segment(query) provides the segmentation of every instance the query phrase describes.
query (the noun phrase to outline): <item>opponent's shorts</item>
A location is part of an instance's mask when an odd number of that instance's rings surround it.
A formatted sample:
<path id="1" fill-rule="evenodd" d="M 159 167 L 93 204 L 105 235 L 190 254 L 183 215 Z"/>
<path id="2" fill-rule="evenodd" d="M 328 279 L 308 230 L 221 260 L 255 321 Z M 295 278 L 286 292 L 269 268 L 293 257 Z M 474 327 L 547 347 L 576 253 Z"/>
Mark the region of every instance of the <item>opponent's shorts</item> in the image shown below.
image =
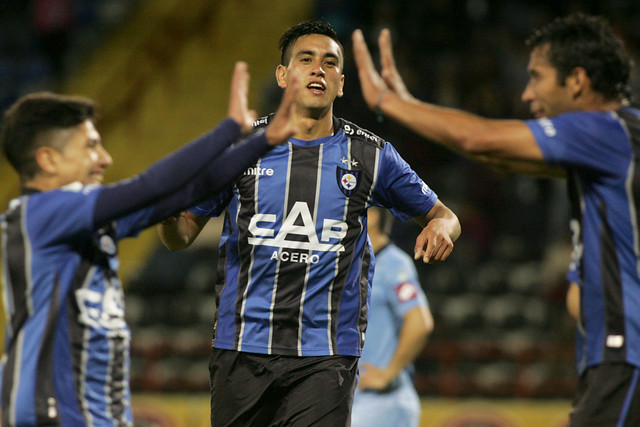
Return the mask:
<path id="1" fill-rule="evenodd" d="M 605 427 L 610 426 L 623 427 L 640 426 L 640 400 L 639 383 L 640 369 L 625 363 L 604 363 L 587 369 L 579 379 L 577 392 L 573 404 L 573 408 L 570 415 L 570 427 Z"/>
<path id="2" fill-rule="evenodd" d="M 337 427 L 350 425 L 350 415 L 356 383 L 358 358 L 353 356 L 312 356 L 304 357 L 258 354 L 213 348 L 210 359 L 211 427 L 236 426 L 270 426 L 279 425 L 307 427 L 311 425 L 315 426 Z"/>

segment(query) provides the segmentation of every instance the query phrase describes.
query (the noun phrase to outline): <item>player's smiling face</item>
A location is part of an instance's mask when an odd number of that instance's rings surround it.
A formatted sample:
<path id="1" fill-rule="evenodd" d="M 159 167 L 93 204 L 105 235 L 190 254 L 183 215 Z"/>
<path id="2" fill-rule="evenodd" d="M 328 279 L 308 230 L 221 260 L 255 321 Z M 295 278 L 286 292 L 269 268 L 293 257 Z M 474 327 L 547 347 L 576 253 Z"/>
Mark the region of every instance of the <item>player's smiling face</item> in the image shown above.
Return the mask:
<path id="1" fill-rule="evenodd" d="M 55 172 L 62 186 L 74 182 L 78 181 L 84 184 L 98 184 L 102 183 L 106 169 L 112 164 L 112 158 L 102 145 L 100 136 L 93 123 L 87 120 L 85 122 L 70 130 L 71 135 L 62 149 L 56 152 Z"/>
<path id="2" fill-rule="evenodd" d="M 343 59 L 340 47 L 334 40 L 327 36 L 316 34 L 299 37 L 291 48 L 290 60 L 288 66 L 279 65 L 276 74 L 279 86 L 285 89 L 292 73 L 296 73 L 302 81 L 302 89 L 298 93 L 296 103 L 304 108 L 313 109 L 325 109 L 330 108 L 335 98 L 343 95 L 344 76 L 342 72 Z"/>

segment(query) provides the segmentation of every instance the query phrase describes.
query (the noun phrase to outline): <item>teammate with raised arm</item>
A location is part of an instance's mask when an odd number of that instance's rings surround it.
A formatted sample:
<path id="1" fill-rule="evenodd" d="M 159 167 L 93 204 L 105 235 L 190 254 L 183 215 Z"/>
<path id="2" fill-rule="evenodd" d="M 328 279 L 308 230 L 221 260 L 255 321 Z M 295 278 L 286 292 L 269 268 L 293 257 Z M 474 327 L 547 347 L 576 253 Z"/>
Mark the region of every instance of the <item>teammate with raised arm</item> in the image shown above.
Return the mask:
<path id="1" fill-rule="evenodd" d="M 639 217 L 640 183 L 637 164 L 640 147 L 640 111 L 630 107 L 627 99 L 631 62 L 621 41 L 604 18 L 577 14 L 557 19 L 533 33 L 527 43 L 532 48 L 528 65 L 529 79 L 521 98 L 528 103 L 535 120 L 492 120 L 454 109 L 441 107 L 415 99 L 408 92 L 395 65 L 389 30 L 382 30 L 379 39 L 382 68 L 381 75 L 376 71 L 361 32 L 353 33 L 354 51 L 364 98 L 368 105 L 434 142 L 489 165 L 503 166 L 517 172 L 566 176 L 570 183 L 575 251 L 580 292 L 580 321 L 585 333 L 584 352 L 579 364 L 580 379 L 571 417 L 571 426 L 623 426 L 640 425 L 640 393 L 638 387 L 640 372 L 640 261 Z"/>
<path id="2" fill-rule="evenodd" d="M 10 202 L 9 209 L 1 215 L 4 298 L 7 315 L 1 394 L 2 425 L 6 427 L 23 426 L 133 426 L 129 385 L 129 355 L 130 331 L 125 320 L 122 288 L 117 277 L 118 264 L 117 241 L 134 236 L 147 227 L 211 196 L 229 184 L 235 176 L 276 145 L 285 141 L 297 131 L 289 116 L 298 84 L 290 85 L 274 118 L 264 132 L 256 133 L 241 142 L 242 134 L 251 128 L 253 113 L 247 110 L 248 71 L 245 63 L 236 63 L 232 82 L 228 117 L 218 127 L 158 162 L 139 175 L 113 184 L 102 186 L 105 171 L 112 163 L 112 158 L 103 146 L 95 122 L 93 102 L 85 98 L 39 93 L 28 95 L 18 100 L 5 114 L 0 140 L 6 157 L 21 177 L 22 194 Z"/>

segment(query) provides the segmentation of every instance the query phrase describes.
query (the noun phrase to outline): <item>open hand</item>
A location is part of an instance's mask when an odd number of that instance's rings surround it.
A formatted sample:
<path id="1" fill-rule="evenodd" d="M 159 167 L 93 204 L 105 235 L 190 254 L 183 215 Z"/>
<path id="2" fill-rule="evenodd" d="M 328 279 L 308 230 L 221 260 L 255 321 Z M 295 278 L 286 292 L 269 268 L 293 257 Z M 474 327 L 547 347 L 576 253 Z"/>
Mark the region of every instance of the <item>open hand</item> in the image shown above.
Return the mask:
<path id="1" fill-rule="evenodd" d="M 294 119 L 295 97 L 301 86 L 300 79 L 297 75 L 292 75 L 284 92 L 278 109 L 266 129 L 266 138 L 271 145 L 277 145 L 285 142 L 299 131 Z"/>
<path id="2" fill-rule="evenodd" d="M 232 78 L 228 111 L 228 116 L 238 123 L 243 134 L 249 133 L 252 129 L 253 123 L 257 117 L 256 111 L 248 109 L 248 92 L 250 77 L 248 70 L 248 66 L 246 62 L 238 61 L 235 65 Z"/>
<path id="3" fill-rule="evenodd" d="M 353 44 L 354 57 L 358 70 L 362 93 L 366 103 L 372 109 L 376 108 L 381 96 L 390 89 L 377 71 L 374 65 L 361 30 L 354 30 L 352 38 Z"/>
<path id="4" fill-rule="evenodd" d="M 430 221 L 417 238 L 414 250 L 414 259 L 418 259 L 422 258 L 424 263 L 432 263 L 446 260 L 452 252 L 454 244 L 442 219 L 435 218 Z"/>

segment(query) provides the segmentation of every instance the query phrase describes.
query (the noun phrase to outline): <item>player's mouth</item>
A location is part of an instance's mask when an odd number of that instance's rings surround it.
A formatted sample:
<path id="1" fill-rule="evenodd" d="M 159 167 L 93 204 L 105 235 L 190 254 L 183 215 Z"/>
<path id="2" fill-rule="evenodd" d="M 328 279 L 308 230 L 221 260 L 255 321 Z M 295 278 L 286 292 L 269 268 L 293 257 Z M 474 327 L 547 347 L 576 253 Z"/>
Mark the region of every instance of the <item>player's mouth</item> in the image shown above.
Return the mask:
<path id="1" fill-rule="evenodd" d="M 318 95 L 323 95 L 326 89 L 326 85 L 320 82 L 312 82 L 307 85 L 307 87 L 313 94 Z"/>
<path id="2" fill-rule="evenodd" d="M 104 180 L 104 172 L 93 172 L 91 173 L 90 174 L 90 178 L 96 183 L 102 183 Z"/>
<path id="3" fill-rule="evenodd" d="M 532 114 L 535 119 L 539 119 L 547 116 L 545 114 L 543 109 L 535 109 L 537 110 L 532 110 Z"/>

